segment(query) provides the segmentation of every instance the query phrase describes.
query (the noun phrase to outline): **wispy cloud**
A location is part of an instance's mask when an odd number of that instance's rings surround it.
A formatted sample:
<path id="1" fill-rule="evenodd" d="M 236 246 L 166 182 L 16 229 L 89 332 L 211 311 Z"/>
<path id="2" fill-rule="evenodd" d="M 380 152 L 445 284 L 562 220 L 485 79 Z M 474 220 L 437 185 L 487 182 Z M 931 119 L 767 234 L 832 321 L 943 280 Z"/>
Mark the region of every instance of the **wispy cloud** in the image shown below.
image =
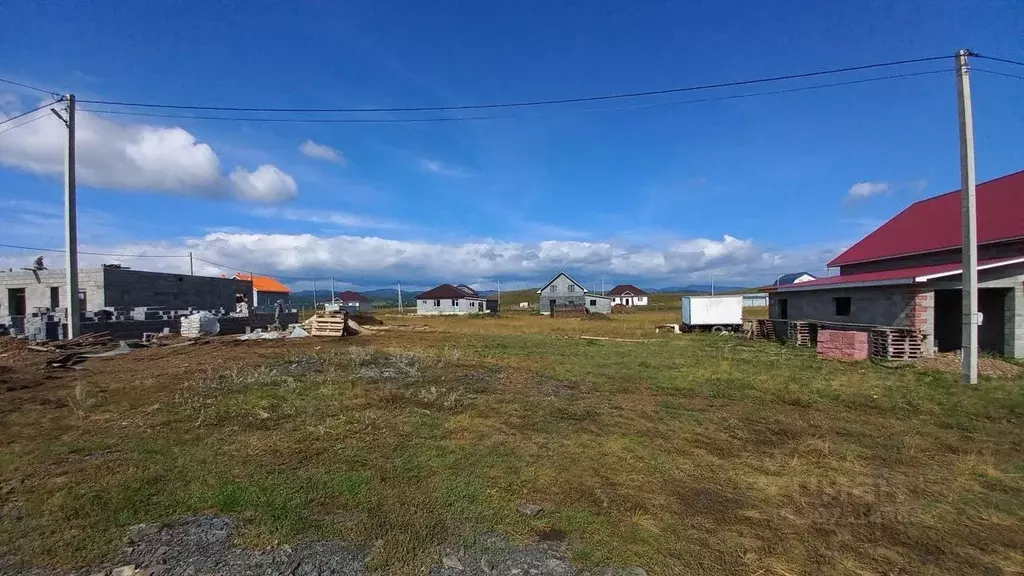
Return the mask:
<path id="1" fill-rule="evenodd" d="M 442 176 L 458 178 L 470 176 L 470 172 L 464 168 L 454 165 L 442 162 L 438 160 L 426 158 L 419 158 L 419 167 L 424 171 Z"/>
<path id="2" fill-rule="evenodd" d="M 315 209 L 303 210 L 288 208 L 268 208 L 253 209 L 252 214 L 263 218 L 334 225 L 357 229 L 388 229 L 392 230 L 407 229 L 407 225 L 401 223 L 340 211 L 327 211 Z"/>
<path id="3" fill-rule="evenodd" d="M 882 194 L 889 193 L 892 189 L 892 184 L 887 182 L 871 181 L 865 181 L 856 183 L 849 188 L 846 195 L 846 199 L 851 201 L 863 199 Z"/>
<path id="4" fill-rule="evenodd" d="M 340 150 L 331 147 L 323 144 L 319 144 L 311 140 L 307 140 L 300 145 L 299 149 L 302 154 L 308 157 L 323 160 L 341 165 L 347 165 L 348 160 Z"/>

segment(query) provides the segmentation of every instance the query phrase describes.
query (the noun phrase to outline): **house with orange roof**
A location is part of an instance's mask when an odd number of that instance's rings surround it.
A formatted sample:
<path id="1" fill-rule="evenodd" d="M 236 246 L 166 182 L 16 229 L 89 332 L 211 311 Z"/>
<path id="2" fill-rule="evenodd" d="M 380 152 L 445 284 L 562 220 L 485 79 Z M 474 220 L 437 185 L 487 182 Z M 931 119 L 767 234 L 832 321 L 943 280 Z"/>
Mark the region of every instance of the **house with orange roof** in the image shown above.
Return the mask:
<path id="1" fill-rule="evenodd" d="M 251 280 L 253 289 L 251 304 L 254 308 L 265 308 L 273 306 L 278 300 L 282 300 L 285 304 L 289 304 L 290 294 L 290 289 L 278 280 L 271 277 L 248 274 L 236 273 L 235 279 L 244 280 Z"/>

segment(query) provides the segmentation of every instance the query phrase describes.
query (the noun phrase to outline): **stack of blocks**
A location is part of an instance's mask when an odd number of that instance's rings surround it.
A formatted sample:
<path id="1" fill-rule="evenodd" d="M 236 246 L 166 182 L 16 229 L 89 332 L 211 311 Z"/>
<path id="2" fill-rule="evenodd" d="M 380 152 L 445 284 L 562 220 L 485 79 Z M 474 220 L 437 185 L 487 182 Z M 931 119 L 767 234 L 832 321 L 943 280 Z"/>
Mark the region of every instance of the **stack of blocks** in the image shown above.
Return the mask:
<path id="1" fill-rule="evenodd" d="M 866 360 L 869 356 L 869 340 L 867 332 L 832 330 L 819 330 L 817 337 L 817 353 L 819 358 L 842 360 Z"/>

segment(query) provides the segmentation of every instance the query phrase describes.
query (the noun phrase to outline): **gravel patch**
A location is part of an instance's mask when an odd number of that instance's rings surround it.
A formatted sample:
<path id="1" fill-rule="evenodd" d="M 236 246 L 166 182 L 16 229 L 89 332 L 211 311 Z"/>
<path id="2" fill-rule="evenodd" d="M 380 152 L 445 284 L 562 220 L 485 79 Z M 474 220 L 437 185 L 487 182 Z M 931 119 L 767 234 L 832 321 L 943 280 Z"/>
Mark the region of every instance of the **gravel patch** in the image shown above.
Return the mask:
<path id="1" fill-rule="evenodd" d="M 105 565 L 69 572 L 50 569 L 18 568 L 0 563 L 0 576 L 350 576 L 367 574 L 366 563 L 372 549 L 355 547 L 334 541 L 304 543 L 291 547 L 256 549 L 239 548 L 232 545 L 233 522 L 225 517 L 197 516 L 167 526 L 147 525 L 133 526 L 128 532 L 127 544 L 115 561 Z M 574 568 L 569 561 L 563 541 L 545 541 L 519 546 L 498 534 L 482 534 L 466 548 L 450 549 L 439 555 L 434 566 L 428 570 L 429 576 L 647 576 L 641 568 L 621 567 L 584 571 Z"/>

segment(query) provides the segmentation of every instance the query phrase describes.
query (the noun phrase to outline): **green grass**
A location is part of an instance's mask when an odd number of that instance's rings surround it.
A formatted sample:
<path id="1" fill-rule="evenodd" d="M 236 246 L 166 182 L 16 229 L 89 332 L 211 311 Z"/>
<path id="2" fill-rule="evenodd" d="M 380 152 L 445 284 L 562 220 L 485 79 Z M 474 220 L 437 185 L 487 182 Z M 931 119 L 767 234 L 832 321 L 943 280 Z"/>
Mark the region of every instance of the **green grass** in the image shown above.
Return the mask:
<path id="1" fill-rule="evenodd" d="M 132 365 L 115 360 L 90 363 L 74 408 L 65 400 L 69 387 L 6 394 L 16 409 L 0 412 L 0 488 L 16 477 L 25 481 L 0 498 L 0 552 L 34 563 L 76 566 L 110 557 L 129 525 L 212 511 L 240 519 L 244 545 L 265 545 L 335 537 L 366 545 L 381 541 L 371 565 L 389 573 L 424 573 L 441 549 L 485 531 L 499 531 L 524 541 L 552 528 L 565 532 L 573 559 L 582 565 L 639 564 L 652 573 L 979 573 L 1020 568 L 1024 544 L 1024 455 L 1024 381 L 986 379 L 978 388 L 959 385 L 955 375 L 870 364 L 822 362 L 809 350 L 731 337 L 687 334 L 634 344 L 564 338 L 567 329 L 592 330 L 592 323 L 531 317 L 445 324 L 445 333 L 394 333 L 344 341 L 318 340 L 218 351 L 225 356 L 198 376 L 170 377 L 183 357 L 158 358 L 159 351 L 137 351 Z M 612 317 L 612 328 L 637 330 L 663 312 Z M 540 504 L 549 511 L 534 519 L 514 511 L 522 501 Z"/>

